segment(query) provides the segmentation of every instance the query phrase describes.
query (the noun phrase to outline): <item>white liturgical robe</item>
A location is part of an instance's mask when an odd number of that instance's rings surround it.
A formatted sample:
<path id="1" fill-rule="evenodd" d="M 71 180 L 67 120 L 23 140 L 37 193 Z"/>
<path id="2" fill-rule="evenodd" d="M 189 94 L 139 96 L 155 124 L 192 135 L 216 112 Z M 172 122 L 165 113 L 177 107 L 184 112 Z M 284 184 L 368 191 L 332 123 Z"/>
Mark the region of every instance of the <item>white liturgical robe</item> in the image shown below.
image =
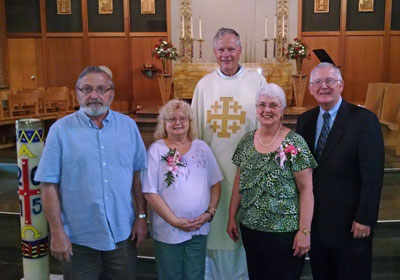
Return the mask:
<path id="1" fill-rule="evenodd" d="M 197 124 L 199 132 L 199 138 L 206 142 L 211 148 L 216 158 L 224 177 L 222 184 L 222 191 L 218 209 L 212 223 L 208 238 L 207 249 L 232 250 L 241 244 L 235 244 L 229 237 L 226 231 L 229 213 L 229 207 L 232 188 L 237 168 L 232 162 L 232 156 L 242 136 L 249 131 L 256 129 L 258 121 L 256 115 L 256 102 L 255 98 L 258 91 L 266 82 L 265 78 L 257 72 L 241 67 L 239 71 L 233 76 L 226 76 L 219 70 L 214 71 L 201 79 L 196 86 L 192 102 L 192 108 L 197 118 Z"/>

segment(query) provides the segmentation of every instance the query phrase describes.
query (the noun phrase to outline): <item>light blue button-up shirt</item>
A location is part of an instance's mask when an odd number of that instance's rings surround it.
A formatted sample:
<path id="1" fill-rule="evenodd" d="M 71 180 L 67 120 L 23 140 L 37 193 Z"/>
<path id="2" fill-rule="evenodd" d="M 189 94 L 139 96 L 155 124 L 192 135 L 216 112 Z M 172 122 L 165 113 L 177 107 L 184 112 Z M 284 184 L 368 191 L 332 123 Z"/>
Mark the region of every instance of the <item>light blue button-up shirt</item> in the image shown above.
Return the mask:
<path id="1" fill-rule="evenodd" d="M 132 196 L 133 176 L 134 171 L 146 168 L 146 151 L 136 123 L 129 117 L 110 110 L 103 122 L 103 128 L 99 129 L 84 112 L 80 110 L 56 122 L 50 129 L 42 156 L 36 173 L 35 180 L 43 182 L 59 184 L 59 190 L 61 205 L 61 211 L 63 226 L 72 243 L 89 247 L 98 250 L 112 250 L 116 248 L 116 243 L 127 239 L 131 232 L 135 215 Z"/>
<path id="2" fill-rule="evenodd" d="M 323 123 L 323 114 L 326 112 L 328 112 L 330 115 L 330 129 L 332 129 L 333 124 L 337 115 L 337 113 L 339 109 L 342 102 L 342 97 L 340 97 L 339 101 L 330 109 L 332 110 L 326 111 L 324 111 L 320 105 L 320 108 L 319 113 L 317 121 L 316 129 L 314 150 L 316 149 L 318 141 L 319 136 L 322 129 Z"/>

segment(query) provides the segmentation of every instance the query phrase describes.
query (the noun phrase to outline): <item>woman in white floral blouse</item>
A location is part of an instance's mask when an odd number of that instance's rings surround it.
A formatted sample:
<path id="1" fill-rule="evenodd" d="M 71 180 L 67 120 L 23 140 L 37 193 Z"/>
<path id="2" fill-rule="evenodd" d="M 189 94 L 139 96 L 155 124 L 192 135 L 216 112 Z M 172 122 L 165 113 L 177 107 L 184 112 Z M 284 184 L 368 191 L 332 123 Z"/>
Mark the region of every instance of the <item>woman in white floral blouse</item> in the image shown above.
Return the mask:
<path id="1" fill-rule="evenodd" d="M 286 107 L 285 93 L 277 84 L 269 84 L 260 90 L 256 98 L 257 116 L 261 128 L 244 135 L 233 156 L 233 163 L 238 166 L 237 172 L 231 198 L 227 231 L 230 237 L 236 242 L 239 238 L 239 228 L 236 217 L 240 224 L 240 231 L 245 249 L 249 274 L 250 279 L 299 279 L 304 262 L 304 257 L 310 248 L 310 229 L 314 202 L 312 188 L 312 168 L 316 168 L 316 163 L 303 138 L 281 124 Z"/>
<path id="2" fill-rule="evenodd" d="M 159 280 L 204 280 L 207 236 L 210 228 L 210 223 L 217 210 L 221 189 L 220 182 L 223 178 L 214 155 L 206 143 L 197 139 L 197 132 L 193 113 L 189 104 L 181 100 L 173 99 L 161 108 L 159 115 L 157 127 L 154 135 L 156 140 L 149 148 L 147 154 L 148 164 L 147 169 L 142 172 L 142 190 L 145 197 L 152 207 L 150 223 L 150 231 L 154 241 L 156 263 Z"/>

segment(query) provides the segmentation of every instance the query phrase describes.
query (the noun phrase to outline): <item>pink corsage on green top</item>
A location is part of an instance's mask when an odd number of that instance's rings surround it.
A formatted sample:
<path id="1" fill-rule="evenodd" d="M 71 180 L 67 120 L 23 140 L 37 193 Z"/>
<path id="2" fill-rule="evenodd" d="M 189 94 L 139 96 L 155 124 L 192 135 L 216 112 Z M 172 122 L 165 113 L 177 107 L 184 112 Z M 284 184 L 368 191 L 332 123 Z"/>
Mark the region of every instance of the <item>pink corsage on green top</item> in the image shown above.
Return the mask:
<path id="1" fill-rule="evenodd" d="M 165 173 L 165 182 L 167 183 L 167 187 L 169 187 L 175 181 L 175 177 L 178 177 L 180 173 L 182 173 L 179 169 L 179 167 L 186 167 L 187 165 L 186 163 L 175 148 L 173 149 L 169 148 L 169 149 L 168 153 L 160 157 L 162 162 L 166 162 L 168 169 L 167 173 Z"/>
<path id="2" fill-rule="evenodd" d="M 275 160 L 279 166 L 281 168 L 285 167 L 284 166 L 285 161 L 290 160 L 291 157 L 296 157 L 296 156 L 301 150 L 300 148 L 296 148 L 293 144 L 286 144 L 285 146 L 281 145 L 280 146 L 276 151 Z"/>

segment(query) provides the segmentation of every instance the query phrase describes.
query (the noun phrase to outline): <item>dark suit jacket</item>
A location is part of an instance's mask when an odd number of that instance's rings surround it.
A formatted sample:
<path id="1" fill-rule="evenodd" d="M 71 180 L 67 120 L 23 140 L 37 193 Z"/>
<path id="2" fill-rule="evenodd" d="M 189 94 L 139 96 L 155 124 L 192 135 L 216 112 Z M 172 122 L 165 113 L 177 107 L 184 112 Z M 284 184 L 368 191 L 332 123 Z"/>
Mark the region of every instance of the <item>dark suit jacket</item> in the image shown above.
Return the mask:
<path id="1" fill-rule="evenodd" d="M 351 229 L 353 220 L 359 223 L 373 227 L 377 220 L 384 169 L 384 145 L 379 121 L 373 113 L 363 108 L 350 104 L 343 100 L 339 109 L 317 167 L 313 173 L 313 186 L 315 203 L 311 234 L 318 234 L 325 246 L 335 248 L 343 245 L 353 240 Z M 306 141 L 313 154 L 314 149 L 316 126 L 319 110 L 319 106 L 304 113 L 299 117 L 296 130 Z"/>

